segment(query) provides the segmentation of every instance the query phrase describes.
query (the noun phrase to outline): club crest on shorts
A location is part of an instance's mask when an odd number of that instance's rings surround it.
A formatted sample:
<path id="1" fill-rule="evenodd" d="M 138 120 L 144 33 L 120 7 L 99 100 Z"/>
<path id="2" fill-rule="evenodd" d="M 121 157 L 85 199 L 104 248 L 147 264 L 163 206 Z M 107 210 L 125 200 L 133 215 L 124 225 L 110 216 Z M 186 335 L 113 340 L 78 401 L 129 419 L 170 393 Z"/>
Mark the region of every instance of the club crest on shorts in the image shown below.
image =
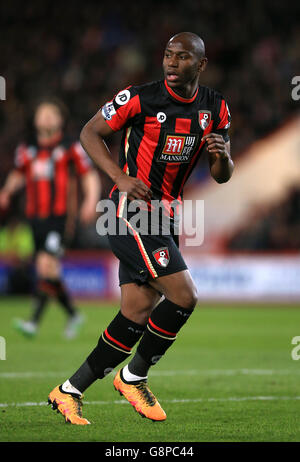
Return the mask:
<path id="1" fill-rule="evenodd" d="M 210 124 L 211 118 L 211 111 L 205 110 L 201 110 L 203 111 L 199 111 L 199 124 L 202 130 L 205 130 L 208 126 Z"/>
<path id="2" fill-rule="evenodd" d="M 156 261 L 159 265 L 163 267 L 167 267 L 168 264 L 170 259 L 169 252 L 167 247 L 163 247 L 158 249 L 153 252 L 152 253 Z"/>

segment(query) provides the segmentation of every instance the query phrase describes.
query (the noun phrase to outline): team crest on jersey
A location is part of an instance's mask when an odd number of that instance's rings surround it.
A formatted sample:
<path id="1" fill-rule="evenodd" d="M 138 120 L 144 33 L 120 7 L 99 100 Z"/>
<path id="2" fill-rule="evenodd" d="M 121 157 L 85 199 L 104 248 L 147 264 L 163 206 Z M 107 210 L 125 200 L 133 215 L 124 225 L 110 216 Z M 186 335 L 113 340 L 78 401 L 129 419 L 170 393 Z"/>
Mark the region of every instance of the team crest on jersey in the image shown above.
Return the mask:
<path id="1" fill-rule="evenodd" d="M 199 124 L 202 130 L 204 130 L 207 128 L 211 121 L 211 111 L 205 110 L 201 110 L 203 111 L 199 111 Z"/>
<path id="2" fill-rule="evenodd" d="M 182 163 L 189 162 L 195 151 L 198 145 L 198 140 L 199 136 L 196 134 L 183 135 L 177 134 L 166 134 L 164 142 L 162 151 L 160 152 L 157 160 L 163 162 L 178 162 Z"/>
<path id="3" fill-rule="evenodd" d="M 168 264 L 170 259 L 169 254 L 168 248 L 167 247 L 163 247 L 158 249 L 153 252 L 152 252 L 155 259 L 157 263 L 161 266 L 165 268 Z"/>
<path id="4" fill-rule="evenodd" d="M 231 125 L 230 122 L 231 116 L 228 105 L 226 102 L 226 107 L 228 115 L 228 122 L 224 127 L 224 129 L 229 129 L 230 125 Z"/>

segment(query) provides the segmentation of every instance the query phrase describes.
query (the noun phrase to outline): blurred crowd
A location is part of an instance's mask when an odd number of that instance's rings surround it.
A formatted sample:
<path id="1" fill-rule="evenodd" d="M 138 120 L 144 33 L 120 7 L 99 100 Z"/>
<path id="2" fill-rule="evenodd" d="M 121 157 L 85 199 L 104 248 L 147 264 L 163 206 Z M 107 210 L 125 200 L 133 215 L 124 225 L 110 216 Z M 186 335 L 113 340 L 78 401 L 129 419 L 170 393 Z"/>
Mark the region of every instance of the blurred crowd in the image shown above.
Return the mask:
<path id="1" fill-rule="evenodd" d="M 252 215 L 240 230 L 239 228 L 228 240 L 226 246 L 229 250 L 238 251 L 253 251 L 257 252 L 264 251 L 299 251 L 300 247 L 300 187 L 292 187 L 286 196 L 280 202 L 268 207 L 256 207 Z"/>
<path id="2" fill-rule="evenodd" d="M 300 49 L 300 32 L 298 26 L 297 3 L 284 2 L 277 0 L 262 0 L 198 2 L 190 0 L 182 2 L 149 0 L 145 2 L 127 2 L 116 0 L 111 4 L 107 2 L 54 2 L 49 0 L 20 2 L 13 0 L 0 3 L 1 39 L 0 43 L 1 73 L 6 79 L 8 99 L 0 104 L 0 131 L 1 176 L 11 165 L 11 157 L 17 140 L 23 135 L 32 104 L 39 96 L 50 93 L 62 97 L 68 106 L 71 114 L 69 128 L 72 134 L 77 137 L 82 126 L 99 108 L 119 90 L 131 84 L 139 84 L 162 77 L 161 65 L 164 47 L 169 37 L 181 30 L 189 30 L 199 34 L 205 41 L 209 64 L 203 76 L 203 84 L 214 87 L 223 93 L 229 103 L 233 119 L 232 128 L 233 150 L 237 154 L 250 143 L 274 129 L 286 119 L 298 107 L 291 99 L 291 78 L 299 73 Z"/>
<path id="3" fill-rule="evenodd" d="M 32 105 L 40 97 L 55 95 L 63 99 L 70 111 L 68 131 L 72 137 L 77 138 L 85 122 L 108 100 L 119 90 L 131 84 L 139 84 L 162 78 L 161 64 L 165 45 L 169 38 L 177 32 L 187 30 L 197 33 L 204 39 L 209 63 L 201 82 L 220 91 L 228 101 L 232 117 L 232 156 L 239 156 L 249 144 L 278 127 L 296 111 L 299 105 L 291 99 L 291 78 L 299 73 L 300 49 L 300 33 L 298 25 L 299 4 L 277 0 L 205 1 L 186 0 L 182 2 L 150 0 L 146 2 L 127 2 L 116 0 L 111 4 L 107 2 L 61 2 L 29 0 L 25 2 L 13 0 L 0 3 L 0 25 L 2 38 L 0 42 L 1 74 L 6 80 L 6 101 L 0 101 L 0 188 L 12 166 L 16 144 L 25 136 L 29 128 Z M 116 134 L 108 141 L 113 156 L 117 157 L 120 135 Z M 102 192 L 106 198 L 111 186 L 110 181 L 102 175 Z M 200 181 L 204 173 L 199 167 L 193 176 L 193 181 Z"/>

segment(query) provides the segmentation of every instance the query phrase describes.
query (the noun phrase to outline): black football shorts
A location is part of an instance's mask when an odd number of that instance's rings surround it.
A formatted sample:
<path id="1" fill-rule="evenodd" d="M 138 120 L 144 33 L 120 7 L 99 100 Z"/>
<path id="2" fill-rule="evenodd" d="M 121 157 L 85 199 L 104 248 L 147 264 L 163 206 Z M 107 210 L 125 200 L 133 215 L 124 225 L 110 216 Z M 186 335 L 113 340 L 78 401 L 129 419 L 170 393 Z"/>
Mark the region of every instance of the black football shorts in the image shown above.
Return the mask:
<path id="1" fill-rule="evenodd" d="M 31 219 L 29 223 L 31 227 L 35 246 L 35 253 L 42 251 L 54 256 L 59 257 L 63 256 L 64 248 L 64 237 L 66 217 L 64 216 L 50 216 L 46 218 L 37 218 Z"/>
<path id="2" fill-rule="evenodd" d="M 178 236 L 174 234 L 174 228 L 168 235 L 160 234 L 156 235 L 137 232 L 135 227 L 131 223 L 132 214 L 128 213 L 125 218 L 117 212 L 116 223 L 116 232 L 108 234 L 110 246 L 114 254 L 119 260 L 119 281 L 120 285 L 134 282 L 139 285 L 147 283 L 150 278 L 154 279 L 188 269 L 179 249 L 179 241 Z M 121 209 L 114 194 L 112 198 L 116 204 L 118 210 Z"/>

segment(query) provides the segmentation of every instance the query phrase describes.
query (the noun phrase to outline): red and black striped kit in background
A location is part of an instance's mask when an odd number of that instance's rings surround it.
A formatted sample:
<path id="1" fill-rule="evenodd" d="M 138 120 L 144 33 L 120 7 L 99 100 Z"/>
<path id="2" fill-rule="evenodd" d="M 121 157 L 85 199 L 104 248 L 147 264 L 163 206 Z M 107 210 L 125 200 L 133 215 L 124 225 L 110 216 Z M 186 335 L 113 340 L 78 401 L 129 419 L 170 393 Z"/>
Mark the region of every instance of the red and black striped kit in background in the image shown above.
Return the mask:
<path id="1" fill-rule="evenodd" d="M 62 140 L 53 146 L 47 148 L 36 145 L 24 144 L 20 144 L 17 148 L 15 156 L 15 168 L 25 174 L 26 190 L 26 214 L 28 218 L 39 218 L 44 219 L 50 216 L 61 216 L 66 214 L 67 206 L 68 182 L 71 168 L 74 167 L 78 176 L 85 174 L 91 167 L 91 163 L 87 155 L 79 142 L 70 143 L 65 140 Z"/>

